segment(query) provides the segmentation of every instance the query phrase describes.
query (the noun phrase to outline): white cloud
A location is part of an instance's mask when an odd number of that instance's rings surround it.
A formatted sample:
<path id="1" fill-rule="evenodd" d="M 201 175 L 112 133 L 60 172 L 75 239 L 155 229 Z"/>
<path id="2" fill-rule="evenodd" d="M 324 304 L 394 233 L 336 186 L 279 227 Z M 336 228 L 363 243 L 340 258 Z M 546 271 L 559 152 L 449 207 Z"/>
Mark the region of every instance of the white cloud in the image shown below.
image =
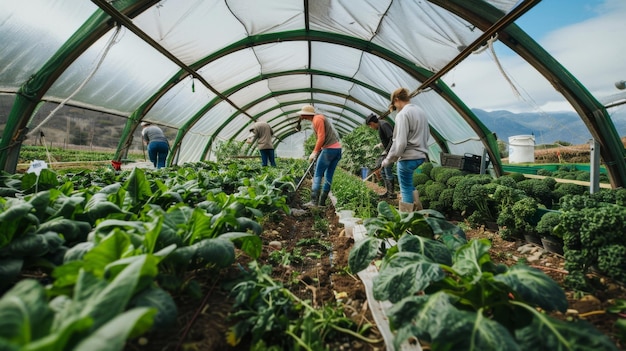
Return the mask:
<path id="1" fill-rule="evenodd" d="M 599 100 L 606 96 L 619 92 L 613 84 L 617 81 L 626 79 L 626 41 L 622 38 L 626 30 L 626 0 L 607 0 L 603 6 L 596 8 L 597 16 L 588 20 L 561 28 L 546 35 L 537 41 Z M 530 111 L 573 111 L 572 107 L 554 87 L 533 68 L 500 43 L 496 47 L 497 57 L 504 70 L 520 93 L 521 97 L 517 96 L 487 50 L 480 54 L 471 56 L 444 77 L 444 81 L 449 85 L 454 84 L 453 91 L 471 107 L 490 111 L 504 109 L 515 112 Z"/>

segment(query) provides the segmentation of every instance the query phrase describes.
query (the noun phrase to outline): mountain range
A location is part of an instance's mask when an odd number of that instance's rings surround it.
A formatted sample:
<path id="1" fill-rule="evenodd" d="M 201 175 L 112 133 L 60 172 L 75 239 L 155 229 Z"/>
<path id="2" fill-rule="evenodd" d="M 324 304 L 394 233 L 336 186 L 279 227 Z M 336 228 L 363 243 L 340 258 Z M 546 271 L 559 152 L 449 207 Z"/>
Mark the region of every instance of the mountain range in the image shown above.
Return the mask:
<path id="1" fill-rule="evenodd" d="M 582 144 L 587 143 L 591 139 L 591 135 L 581 118 L 574 112 L 515 113 L 504 110 L 492 111 L 490 112 L 478 109 L 471 109 L 485 126 L 495 133 L 499 140 L 507 142 L 509 137 L 519 135 L 534 135 L 536 145 L 545 144 L 550 144 L 556 141 L 564 141 L 573 144 Z M 620 136 L 626 135 L 626 118 L 622 118 L 615 113 L 612 117 L 616 130 Z"/>

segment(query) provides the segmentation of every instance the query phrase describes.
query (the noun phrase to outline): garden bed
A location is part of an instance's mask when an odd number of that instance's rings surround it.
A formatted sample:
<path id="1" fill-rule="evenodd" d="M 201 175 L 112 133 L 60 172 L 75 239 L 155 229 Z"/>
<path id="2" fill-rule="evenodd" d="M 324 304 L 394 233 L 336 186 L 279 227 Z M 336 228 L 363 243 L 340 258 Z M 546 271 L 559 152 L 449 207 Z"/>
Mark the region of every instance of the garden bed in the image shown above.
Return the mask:
<path id="1" fill-rule="evenodd" d="M 363 335 L 377 342 L 369 343 L 340 333 L 329 341 L 328 350 L 384 350 L 384 340 L 376 327 L 367 303 L 364 284 L 357 276 L 348 272 L 348 254 L 355 240 L 344 235 L 333 206 L 329 205 L 324 208 L 314 209 L 299 216 L 285 215 L 263 223 L 263 251 L 258 261 L 259 265 L 272 265 L 272 278 L 286 287 L 301 299 L 310 300 L 313 307 L 333 306 L 339 301 L 347 315 L 362 328 L 372 325 Z M 244 342 L 234 347 L 227 344 L 228 329 L 235 322 L 227 319 L 234 300 L 229 296 L 230 283 L 250 261 L 244 254 L 240 253 L 237 263 L 216 275 L 209 270 L 191 272 L 202 284 L 203 297 L 195 299 L 184 295 L 174 296 L 179 310 L 178 323 L 169 330 L 147 335 L 129 342 L 124 350 L 164 351 L 183 350 L 246 350 L 250 348 Z M 300 207 L 302 200 L 297 197 L 295 207 Z M 281 243 L 281 249 L 276 247 L 269 242 Z"/>
<path id="2" fill-rule="evenodd" d="M 332 205 L 322 209 L 309 211 L 300 216 L 285 215 L 265 223 L 262 236 L 264 247 L 259 263 L 273 265 L 272 278 L 281 283 L 300 298 L 308 300 L 316 307 L 333 306 L 340 300 L 348 316 L 361 326 L 373 325 L 364 335 L 371 339 L 376 339 L 377 343 L 368 343 L 343 335 L 329 341 L 328 348 L 334 350 L 385 350 L 385 344 L 369 309 L 364 285 L 357 276 L 349 273 L 347 261 L 349 252 L 355 241 L 344 235 Z M 128 343 L 125 350 L 165 351 L 170 350 L 238 350 L 250 349 L 245 341 L 234 347 L 227 344 L 228 328 L 235 323 L 227 318 L 234 301 L 229 296 L 227 282 L 239 274 L 249 261 L 245 255 L 240 255 L 237 264 L 217 275 L 205 270 L 189 273 L 199 277 L 204 276 L 202 287 L 206 296 L 194 299 L 188 296 L 175 296 L 179 309 L 178 323 L 168 331 L 150 334 Z M 614 325 L 618 315 L 603 312 L 617 299 L 626 299 L 626 288 L 599 275 L 597 279 L 605 287 L 592 295 L 577 293 L 564 287 L 569 304 L 568 313 L 553 315 L 562 320 L 583 319 L 614 340 L 619 349 L 623 349 L 615 335 Z M 503 241 L 495 231 L 480 229 L 465 229 L 468 239 L 487 238 L 492 242 L 491 255 L 494 262 L 509 265 L 524 263 L 543 271 L 562 286 L 564 276 L 568 273 L 563 269 L 564 259 L 560 255 L 544 252 L 538 254 L 537 249 L 519 250 L 526 243 Z M 385 190 L 367 181 L 369 187 L 378 192 Z M 280 242 L 283 247 L 279 249 L 269 245 L 271 241 Z M 302 202 L 298 197 L 293 207 L 299 207 Z M 275 262 L 276 256 L 283 262 Z"/>

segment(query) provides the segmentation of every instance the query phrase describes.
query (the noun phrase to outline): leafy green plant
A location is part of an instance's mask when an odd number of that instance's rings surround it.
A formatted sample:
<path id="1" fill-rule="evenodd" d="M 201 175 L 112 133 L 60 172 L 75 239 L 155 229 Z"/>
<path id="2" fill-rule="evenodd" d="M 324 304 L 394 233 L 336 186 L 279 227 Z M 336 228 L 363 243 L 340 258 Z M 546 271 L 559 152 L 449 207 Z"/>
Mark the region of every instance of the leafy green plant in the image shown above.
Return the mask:
<path id="1" fill-rule="evenodd" d="M 300 248 L 295 248 L 290 252 L 283 248 L 279 250 L 276 250 L 270 253 L 268 258 L 269 262 L 273 264 L 285 266 L 289 266 L 294 263 L 301 264 L 304 260 L 304 256 L 303 256 Z"/>
<path id="2" fill-rule="evenodd" d="M 344 314 L 342 305 L 329 305 L 317 310 L 308 302 L 299 298 L 279 283 L 273 280 L 270 275 L 272 267 L 268 266 L 260 266 L 254 261 L 249 264 L 247 275 L 231 289 L 235 300 L 233 307 L 233 312 L 230 317 L 238 322 L 230 328 L 227 340 L 232 347 L 238 345 L 244 337 L 249 336 L 254 349 L 266 349 L 271 346 L 283 350 L 323 350 L 328 349 L 324 341 L 337 333 L 349 335 L 363 342 L 379 342 L 367 338 L 362 335 L 370 326 L 366 325 L 358 329 L 356 324 Z"/>
<path id="3" fill-rule="evenodd" d="M 562 215 L 560 223 L 555 229 L 555 233 L 562 236 L 564 244 L 565 268 L 569 273 L 565 278 L 565 283 L 572 288 L 583 290 L 591 290 L 591 285 L 585 275 L 593 265 L 599 267 L 602 261 L 602 267 L 601 272 L 612 278 L 619 280 L 626 279 L 626 272 L 624 258 L 626 251 L 626 240 L 623 234 L 626 230 L 626 211 L 624 207 L 612 204 L 600 203 L 586 195 L 574 195 L 561 198 L 561 209 Z"/>
<path id="4" fill-rule="evenodd" d="M 222 161 L 226 161 L 238 156 L 244 155 L 243 151 L 245 147 L 245 143 L 242 141 L 230 140 L 228 141 L 222 141 L 217 145 L 215 153 L 217 160 Z"/>
<path id="5" fill-rule="evenodd" d="M 360 169 L 364 166 L 373 169 L 377 159 L 381 154 L 383 150 L 374 148 L 375 145 L 379 143 L 377 132 L 365 125 L 361 125 L 352 130 L 350 133 L 342 137 L 342 157 L 340 163 L 340 167 L 352 174 L 360 174 Z"/>
<path id="6" fill-rule="evenodd" d="M 420 238 L 435 238 L 439 241 L 425 241 L 424 246 L 436 242 L 451 248 L 456 248 L 466 242 L 465 234 L 459 227 L 448 222 L 442 214 L 430 209 L 409 213 L 399 212 L 384 201 L 379 203 L 378 208 L 379 215 L 375 218 L 367 218 L 364 223 L 367 231 L 366 238 L 357 242 L 349 254 L 349 264 L 352 272 L 358 272 L 364 269 L 381 253 L 389 255 L 397 251 L 396 242 L 406 234 Z"/>
<path id="7" fill-rule="evenodd" d="M 492 184 L 492 180 L 491 176 L 485 175 L 473 175 L 466 176 L 458 182 L 453 195 L 453 207 L 462 212 L 470 224 L 477 226 L 483 225 L 489 222 L 495 222 L 498 214 L 498 203 L 494 201 L 492 196 L 497 186 L 496 184 Z"/>
<path id="8" fill-rule="evenodd" d="M 522 239 L 525 234 L 537 234 L 535 227 L 531 222 L 538 208 L 538 203 L 533 197 L 524 197 L 510 206 L 503 207 L 498 216 L 497 223 L 501 228 L 499 233 L 502 238 L 506 240 Z"/>
<path id="9" fill-rule="evenodd" d="M 95 345 L 107 344 L 108 350 L 121 350 L 127 338 L 140 335 L 150 328 L 154 320 L 156 309 L 147 307 L 136 307 L 128 309 L 129 302 L 135 294 L 149 287 L 157 272 L 157 262 L 151 255 L 145 255 L 140 259 L 136 260 L 122 269 L 111 273 L 108 279 L 99 278 L 82 270 L 77 278 L 79 282 L 71 294 L 59 296 L 49 301 L 45 290 L 39 282 L 32 280 L 23 280 L 6 293 L 0 300 L 0 319 L 2 326 L 0 330 L 0 343 L 6 350 L 59 350 L 98 349 Z M 176 312 L 161 317 L 176 319 Z"/>
<path id="10" fill-rule="evenodd" d="M 430 344 L 432 350 L 527 350 L 535 348 L 546 349 L 592 349 L 617 350 L 612 341 L 584 321 L 564 322 L 548 316 L 545 312 L 554 311 L 564 312 L 567 308 L 567 300 L 559 285 L 543 272 L 524 265 L 508 267 L 492 263 L 488 253 L 490 244 L 487 239 L 471 241 L 454 252 L 451 264 L 446 264 L 425 253 L 421 246 L 399 244 L 398 252 L 385 258 L 381 264 L 379 274 L 374 281 L 374 297 L 379 300 L 390 300 L 393 304 L 387 314 L 396 333 L 394 344 L 397 349 L 405 340 L 415 337 Z"/>
<path id="11" fill-rule="evenodd" d="M 332 189 L 331 189 L 337 200 L 336 209 L 349 209 L 354 211 L 356 217 L 365 218 L 376 216 L 376 209 L 379 198 L 377 194 L 367 186 L 364 182 L 352 175 L 338 168 L 335 173 L 333 180 Z"/>

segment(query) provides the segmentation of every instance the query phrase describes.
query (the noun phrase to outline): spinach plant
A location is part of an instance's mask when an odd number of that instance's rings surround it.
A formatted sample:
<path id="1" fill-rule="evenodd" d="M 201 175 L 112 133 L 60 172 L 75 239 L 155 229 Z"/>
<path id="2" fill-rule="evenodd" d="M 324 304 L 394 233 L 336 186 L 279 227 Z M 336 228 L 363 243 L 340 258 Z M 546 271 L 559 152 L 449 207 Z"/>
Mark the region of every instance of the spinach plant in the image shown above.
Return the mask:
<path id="1" fill-rule="evenodd" d="M 462 245 L 466 242 L 465 233 L 457 226 L 447 221 L 441 213 L 433 210 L 424 210 L 407 213 L 400 212 L 384 201 L 378 203 L 378 216 L 374 218 L 367 218 L 364 222 L 367 233 L 366 238 L 355 243 L 349 255 L 349 264 L 353 272 L 358 272 L 364 269 L 377 257 L 381 254 L 390 255 L 398 251 L 394 244 L 407 233 L 420 238 L 436 239 L 438 240 L 422 241 L 421 246 L 432 246 L 436 243 L 453 249 Z"/>
<path id="2" fill-rule="evenodd" d="M 510 267 L 493 264 L 489 255 L 490 242 L 486 239 L 472 240 L 451 253 L 451 264 L 442 263 L 445 259 L 444 255 L 433 255 L 424 250 L 425 245 L 408 244 L 418 239 L 414 236 L 404 235 L 398 244 L 398 252 L 385 258 L 381 264 L 379 274 L 374 281 L 374 297 L 379 300 L 389 300 L 394 304 L 387 312 L 391 326 L 397 332 L 394 343 L 397 348 L 406 340 L 414 337 L 429 344 L 433 350 L 523 350 L 540 349 L 563 350 L 617 350 L 611 340 L 584 321 L 570 322 L 561 321 L 549 316 L 547 312 L 556 311 L 566 312 L 568 300 L 559 285 L 544 273 L 536 269 L 520 264 Z M 421 237 L 420 241 L 430 241 Z"/>

